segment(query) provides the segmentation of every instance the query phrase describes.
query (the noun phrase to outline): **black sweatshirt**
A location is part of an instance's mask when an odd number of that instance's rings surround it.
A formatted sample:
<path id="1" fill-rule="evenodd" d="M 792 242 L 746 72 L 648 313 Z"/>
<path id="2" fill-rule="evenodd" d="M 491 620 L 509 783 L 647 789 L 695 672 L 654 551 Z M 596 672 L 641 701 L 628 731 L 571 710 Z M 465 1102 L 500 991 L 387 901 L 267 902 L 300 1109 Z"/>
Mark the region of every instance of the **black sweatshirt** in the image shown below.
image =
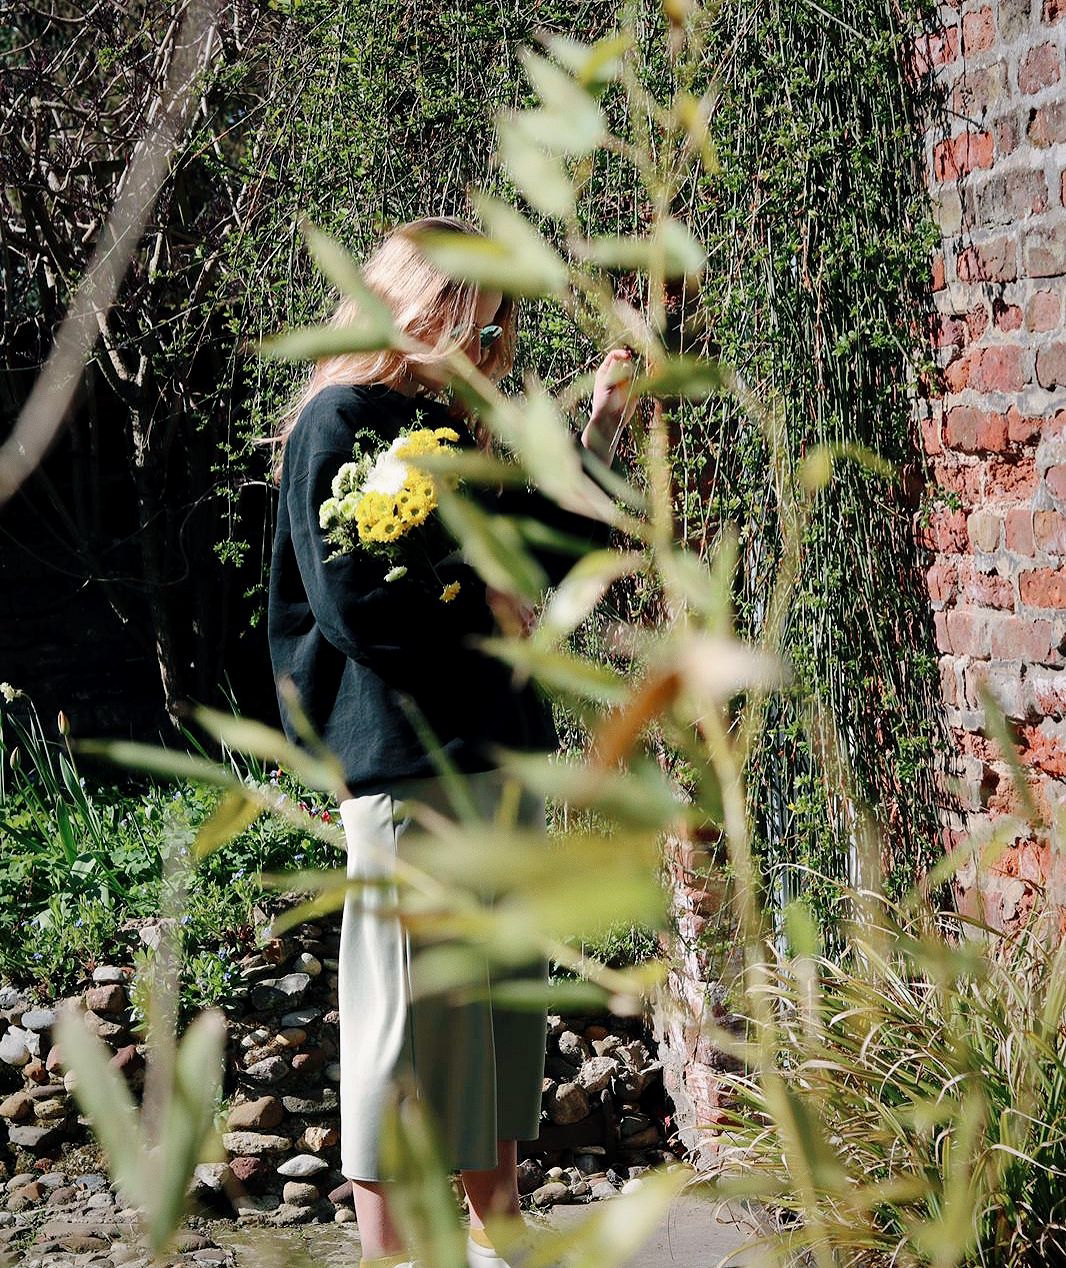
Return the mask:
<path id="1" fill-rule="evenodd" d="M 352 460 L 357 430 L 371 429 L 385 448 L 402 429 L 416 425 L 416 409 L 427 427 L 454 426 L 464 447 L 474 443 L 441 402 L 375 384 L 325 387 L 304 408 L 289 437 L 284 456 L 269 586 L 268 637 L 275 680 L 291 677 L 314 729 L 341 762 L 351 796 L 381 791 L 395 781 L 437 773 L 402 704 L 404 698 L 412 700 L 439 745 L 460 770 L 471 773 L 492 768 L 491 746 L 525 750 L 553 750 L 558 742 L 549 705 L 532 683 L 516 689 L 509 666 L 469 645 L 466 639 L 496 632 L 482 581 L 471 567 L 457 560 L 431 570 L 417 563 L 417 550 L 403 551 L 407 575 L 391 582 L 383 580 L 391 562 L 363 548 L 324 562 L 334 551 L 319 523 L 319 508 L 331 495 L 331 483 L 341 465 Z M 606 543 L 606 528 L 565 510 L 535 492 L 509 487 L 501 491 L 478 489 L 471 492 L 486 510 L 531 516 L 581 538 Z M 554 585 L 574 563 L 573 557 L 543 550 L 536 556 Z M 440 601 L 442 585 L 459 581 L 459 594 L 450 602 Z M 299 742 L 279 695 L 283 727 L 290 740 Z M 430 529 L 430 521 L 410 531 L 413 536 Z"/>

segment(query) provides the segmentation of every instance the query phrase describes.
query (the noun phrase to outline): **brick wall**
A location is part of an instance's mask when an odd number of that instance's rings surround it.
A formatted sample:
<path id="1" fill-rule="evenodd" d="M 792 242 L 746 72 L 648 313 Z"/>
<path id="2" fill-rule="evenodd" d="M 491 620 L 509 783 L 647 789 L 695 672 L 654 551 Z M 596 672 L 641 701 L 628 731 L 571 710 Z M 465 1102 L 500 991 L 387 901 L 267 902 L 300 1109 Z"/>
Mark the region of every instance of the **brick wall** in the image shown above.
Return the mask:
<path id="1" fill-rule="evenodd" d="M 919 63 L 942 90 L 944 107 L 928 136 L 928 180 L 944 240 L 934 259 L 935 342 L 941 377 L 918 403 L 923 440 L 938 487 L 949 495 L 918 528 L 919 540 L 932 552 L 927 582 L 934 615 L 944 699 L 955 743 L 947 771 L 957 779 L 958 810 L 949 814 L 945 839 L 955 846 L 966 832 L 988 833 L 998 823 L 1009 845 L 998 859 L 962 869 L 959 885 L 965 908 L 1002 926 L 1017 920 L 1045 897 L 1066 912 L 1062 878 L 1044 828 L 1012 830 L 1002 816 L 1022 810 L 1001 752 L 986 735 L 978 684 L 986 683 L 1017 731 L 1019 756 L 1037 806 L 1048 823 L 1066 794 L 1066 335 L 1063 323 L 1066 258 L 1066 83 L 1063 60 L 1066 0 L 1002 0 L 941 6 L 941 30 L 918 44 Z"/>

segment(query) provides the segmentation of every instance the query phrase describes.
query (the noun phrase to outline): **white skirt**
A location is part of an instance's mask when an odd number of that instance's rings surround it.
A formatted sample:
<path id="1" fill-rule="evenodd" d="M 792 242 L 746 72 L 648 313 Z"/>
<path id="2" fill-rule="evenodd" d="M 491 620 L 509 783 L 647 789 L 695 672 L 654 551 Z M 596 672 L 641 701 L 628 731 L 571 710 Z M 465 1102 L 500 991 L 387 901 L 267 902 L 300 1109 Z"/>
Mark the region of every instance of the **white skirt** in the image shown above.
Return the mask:
<path id="1" fill-rule="evenodd" d="M 492 1169 L 498 1164 L 497 1140 L 531 1140 L 538 1137 L 545 1057 L 547 1009 L 517 1010 L 495 1005 L 491 998 L 455 1003 L 441 993 L 413 999 L 410 936 L 395 917 L 379 917 L 376 908 L 395 906 L 397 896 L 394 884 L 348 892 L 343 909 L 338 973 L 340 1064 L 341 1170 L 348 1180 L 382 1180 L 379 1146 L 384 1109 L 393 1083 L 400 1077 L 427 1104 L 451 1170 Z M 453 817 L 439 779 L 400 782 L 388 791 L 344 800 L 339 807 L 347 842 L 349 878 L 387 875 L 412 819 L 395 817 L 395 804 L 410 797 Z M 500 772 L 492 771 L 465 777 L 482 815 L 490 819 L 504 783 Z M 524 792 L 519 817 L 524 826 L 544 827 L 544 802 Z M 507 967 L 507 976 L 548 980 L 548 960 L 539 958 L 526 968 Z M 490 988 L 498 970 L 485 961 L 485 975 Z"/>

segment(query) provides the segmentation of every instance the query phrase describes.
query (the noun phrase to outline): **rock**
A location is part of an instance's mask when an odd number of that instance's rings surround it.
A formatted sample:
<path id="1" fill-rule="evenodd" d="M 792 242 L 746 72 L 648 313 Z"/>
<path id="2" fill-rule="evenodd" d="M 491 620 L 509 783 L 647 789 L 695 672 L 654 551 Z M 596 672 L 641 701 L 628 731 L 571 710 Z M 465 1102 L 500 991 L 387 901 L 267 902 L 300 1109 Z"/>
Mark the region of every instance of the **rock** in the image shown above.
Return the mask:
<path id="1" fill-rule="evenodd" d="M 253 1081 L 269 1085 L 280 1082 L 290 1074 L 290 1068 L 287 1062 L 280 1056 L 274 1056 L 254 1063 L 246 1068 L 245 1073 Z"/>
<path id="2" fill-rule="evenodd" d="M 260 1047 L 267 1043 L 271 1037 L 271 1031 L 265 1027 L 258 1027 L 248 1032 L 242 1037 L 240 1042 L 242 1049 L 248 1050 Z"/>
<path id="3" fill-rule="evenodd" d="M 225 1149 L 233 1155 L 257 1157 L 266 1154 L 286 1152 L 292 1147 L 292 1140 L 286 1136 L 248 1131 L 224 1132 L 222 1139 Z"/>
<path id="4" fill-rule="evenodd" d="M 55 1010 L 48 1008 L 33 1008 L 23 1013 L 21 1020 L 21 1026 L 26 1029 L 37 1032 L 48 1031 L 54 1026 L 56 1018 Z"/>
<path id="5" fill-rule="evenodd" d="M 175 1248 L 180 1254 L 209 1249 L 218 1249 L 217 1244 L 210 1238 L 200 1233 L 187 1229 L 181 1229 L 175 1234 L 174 1243 Z"/>
<path id="6" fill-rule="evenodd" d="M 342 1206 L 337 1208 L 334 1214 L 334 1221 L 338 1223 L 343 1223 L 355 1221 L 357 1216 L 352 1208 Z"/>
<path id="7" fill-rule="evenodd" d="M 251 993 L 252 1005 L 257 1009 L 268 1009 L 298 1004 L 309 987 L 311 979 L 307 973 L 295 972 L 276 978 L 268 978 L 261 981 L 254 986 Z"/>
<path id="8" fill-rule="evenodd" d="M 34 1101 L 22 1091 L 13 1094 L 0 1103 L 0 1115 L 16 1123 L 24 1122 L 33 1116 Z"/>
<path id="9" fill-rule="evenodd" d="M 127 1007 L 128 1002 L 126 993 L 122 986 L 117 984 L 106 984 L 92 987 L 83 993 L 83 999 L 87 1010 L 100 1014 L 115 1014 L 124 1012 Z"/>
<path id="10" fill-rule="evenodd" d="M 9 1139 L 11 1143 L 32 1152 L 43 1151 L 61 1140 L 63 1134 L 60 1128 L 54 1124 L 46 1126 L 17 1126 L 9 1128 Z"/>
<path id="11" fill-rule="evenodd" d="M 536 1189 L 532 1194 L 532 1202 L 534 1206 L 544 1207 L 568 1201 L 570 1195 L 569 1190 L 565 1184 L 557 1182 L 549 1182 Z"/>
<path id="12" fill-rule="evenodd" d="M 285 1048 L 296 1048 L 302 1046 L 307 1040 L 307 1031 L 298 1027 L 285 1027 L 278 1033 L 278 1039 Z"/>
<path id="13" fill-rule="evenodd" d="M 580 1152 L 575 1153 L 575 1168 L 586 1176 L 596 1174 L 602 1170 L 606 1149 L 600 1148 L 597 1152 L 593 1152 L 593 1147 L 585 1145 Z"/>
<path id="14" fill-rule="evenodd" d="M 248 1194 L 240 1194 L 233 1198 L 232 1203 L 239 1219 L 268 1213 L 276 1210 L 280 1205 L 280 1198 L 275 1194 L 252 1195 Z"/>
<path id="15" fill-rule="evenodd" d="M 298 1206 L 283 1202 L 276 1210 L 272 1218 L 272 1223 L 283 1227 L 305 1223 L 311 1220 L 313 1216 L 312 1208 L 305 1206 Z"/>
<path id="16" fill-rule="evenodd" d="M 562 1125 L 578 1122 L 588 1116 L 590 1109 L 588 1098 L 584 1090 L 576 1083 L 561 1083 L 545 1096 L 545 1107 L 551 1122 Z"/>
<path id="17" fill-rule="evenodd" d="M 628 1193 L 637 1191 L 641 1186 L 641 1181 L 639 1176 L 635 1176 L 626 1180 L 621 1186 L 619 1191 L 622 1193 Z"/>
<path id="18" fill-rule="evenodd" d="M 619 1122 L 620 1133 L 623 1138 L 632 1136 L 645 1130 L 651 1124 L 651 1120 L 646 1114 L 624 1114 Z M 629 1141 L 624 1142 L 629 1145 Z"/>
<path id="19" fill-rule="evenodd" d="M 517 1171 L 518 1190 L 521 1196 L 531 1193 L 543 1183 L 544 1177 L 543 1170 L 537 1159 L 527 1158 L 518 1164 Z"/>
<path id="20" fill-rule="evenodd" d="M 237 1157 L 230 1160 L 229 1166 L 234 1179 L 250 1192 L 256 1193 L 261 1191 L 273 1174 L 273 1170 L 264 1159 L 256 1157 Z"/>
<path id="21" fill-rule="evenodd" d="M 100 1015 L 92 1011 L 88 1011 L 84 1015 L 85 1027 L 93 1034 L 113 1046 L 129 1040 L 129 1031 L 127 1026 L 121 1023 Z"/>
<path id="22" fill-rule="evenodd" d="M 281 1019 L 281 1026 L 285 1028 L 296 1027 L 305 1028 L 321 1017 L 321 1009 L 312 1007 L 305 1007 L 285 1014 Z"/>
<path id="23" fill-rule="evenodd" d="M 281 1102 L 273 1096 L 264 1096 L 255 1100 L 243 1102 L 234 1106 L 227 1117 L 227 1125 L 230 1131 L 236 1131 L 248 1129 L 255 1130 L 274 1127 L 281 1123 L 285 1115 Z"/>
<path id="24" fill-rule="evenodd" d="M 353 1204 L 353 1183 L 349 1180 L 345 1180 L 342 1184 L 330 1191 L 328 1195 L 328 1201 L 336 1205 L 341 1205 L 342 1203 Z"/>
<path id="25" fill-rule="evenodd" d="M 68 1098 L 64 1095 L 60 1097 L 54 1097 L 34 1102 L 34 1113 L 38 1121 L 51 1122 L 66 1118 L 71 1111 Z"/>
<path id="26" fill-rule="evenodd" d="M 615 1058 L 608 1056 L 592 1056 L 583 1063 L 577 1074 L 575 1082 L 588 1093 L 596 1093 L 607 1087 L 611 1079 L 620 1069 L 619 1063 Z"/>
<path id="27" fill-rule="evenodd" d="M 320 1196 L 319 1191 L 315 1185 L 296 1180 L 290 1180 L 285 1183 L 282 1192 L 282 1203 L 300 1206 L 310 1206 L 317 1203 Z"/>
<path id="28" fill-rule="evenodd" d="M 60 1206 L 76 1200 L 79 1196 L 78 1191 L 75 1186 L 67 1184 L 53 1189 L 47 1199 L 47 1204 L 51 1206 Z"/>
<path id="29" fill-rule="evenodd" d="M 36 1174 L 32 1172 L 22 1172 L 15 1175 L 6 1181 L 4 1186 L 7 1191 L 11 1192 L 28 1184 L 34 1182 L 37 1178 Z"/>
<path id="30" fill-rule="evenodd" d="M 2 986 L 0 990 L 0 1011 L 6 1012 L 28 1007 L 30 1003 L 26 996 L 12 986 Z"/>
<path id="31" fill-rule="evenodd" d="M 277 1173 L 287 1178 L 302 1179 L 315 1175 L 327 1169 L 329 1165 L 324 1159 L 308 1154 L 299 1154 L 285 1161 L 277 1167 Z"/>
<path id="32" fill-rule="evenodd" d="M 93 971 L 92 980 L 96 985 L 115 984 L 123 984 L 128 982 L 132 979 L 133 973 L 132 969 L 113 965 L 100 965 Z"/>
<path id="33" fill-rule="evenodd" d="M 42 1173 L 38 1178 L 39 1182 L 46 1188 L 50 1190 L 64 1186 L 68 1183 L 68 1179 L 65 1173 L 57 1170 Z"/>
<path id="34" fill-rule="evenodd" d="M 76 1177 L 74 1182 L 78 1187 L 82 1188 L 91 1193 L 99 1191 L 106 1186 L 108 1182 L 107 1177 L 99 1173 L 86 1173 Z"/>
<path id="35" fill-rule="evenodd" d="M 304 1096 L 281 1096 L 282 1104 L 287 1113 L 308 1117 L 339 1113 L 339 1098 L 336 1090 L 331 1088 L 322 1088 L 316 1092 L 314 1099 L 310 1093 Z"/>
<path id="36" fill-rule="evenodd" d="M 310 1074 L 323 1067 L 327 1060 L 327 1055 L 322 1048 L 316 1048 L 308 1051 L 295 1053 L 292 1059 L 292 1069 L 297 1072 L 301 1072 L 306 1075 Z"/>
<path id="37" fill-rule="evenodd" d="M 110 1065 L 120 1071 L 128 1078 L 145 1067 L 145 1061 L 135 1044 L 127 1044 L 117 1049 L 110 1061 Z"/>
<path id="38" fill-rule="evenodd" d="M 324 1072 L 324 1076 L 332 1082 L 339 1084 L 341 1079 L 341 1067 L 339 1063 L 335 1062 L 326 1066 Z"/>
<path id="39" fill-rule="evenodd" d="M 659 1143 L 660 1135 L 657 1126 L 653 1125 L 641 1131 L 624 1138 L 624 1146 L 628 1149 L 638 1149 L 650 1147 Z"/>
<path id="40" fill-rule="evenodd" d="M 615 1186 L 605 1179 L 598 1182 L 591 1187 L 591 1196 L 593 1200 L 606 1200 L 615 1197 L 617 1193 Z"/>
<path id="41" fill-rule="evenodd" d="M 338 1144 L 340 1140 L 340 1132 L 334 1127 L 328 1127 L 315 1125 L 306 1128 L 300 1139 L 300 1145 L 313 1153 L 317 1153 Z"/>
<path id="42" fill-rule="evenodd" d="M 31 1054 L 27 1042 L 30 1032 L 25 1031 L 18 1027 L 12 1025 L 0 1040 L 0 1060 L 9 1065 L 19 1067 L 25 1066 L 30 1059 Z"/>
<path id="43" fill-rule="evenodd" d="M 200 1163 L 194 1169 L 190 1184 L 190 1190 L 204 1194 L 217 1194 L 223 1192 L 232 1177 L 232 1171 L 229 1165 L 225 1163 Z"/>
<path id="44" fill-rule="evenodd" d="M 582 1036 L 571 1030 L 565 1030 L 557 1036 L 558 1049 L 560 1056 L 574 1066 L 579 1066 L 592 1055 L 588 1044 Z"/>
<path id="45" fill-rule="evenodd" d="M 305 952 L 298 956 L 295 963 L 297 968 L 302 972 L 312 977 L 316 977 L 321 974 L 323 966 L 321 961 L 317 959 L 314 955 Z"/>

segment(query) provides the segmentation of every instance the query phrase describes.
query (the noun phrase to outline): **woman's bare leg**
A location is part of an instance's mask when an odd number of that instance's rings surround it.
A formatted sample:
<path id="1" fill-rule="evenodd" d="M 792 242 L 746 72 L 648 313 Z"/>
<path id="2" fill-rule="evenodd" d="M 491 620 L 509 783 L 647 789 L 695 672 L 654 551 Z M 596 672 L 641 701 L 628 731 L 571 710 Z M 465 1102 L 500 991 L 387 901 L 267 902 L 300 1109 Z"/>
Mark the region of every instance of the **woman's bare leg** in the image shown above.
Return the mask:
<path id="1" fill-rule="evenodd" d="M 403 1242 L 390 1217 L 387 1205 L 388 1184 L 384 1182 L 357 1180 L 352 1180 L 354 1204 L 361 1246 L 361 1254 L 364 1259 L 372 1259 L 402 1253 L 405 1249 Z"/>
<path id="2" fill-rule="evenodd" d="M 497 1144 L 498 1164 L 494 1169 L 474 1170 L 464 1170 L 460 1173 L 466 1194 L 471 1226 L 477 1228 L 484 1228 L 485 1219 L 491 1215 L 520 1215 L 520 1207 L 517 1178 L 517 1142 L 513 1140 L 499 1140 Z"/>

